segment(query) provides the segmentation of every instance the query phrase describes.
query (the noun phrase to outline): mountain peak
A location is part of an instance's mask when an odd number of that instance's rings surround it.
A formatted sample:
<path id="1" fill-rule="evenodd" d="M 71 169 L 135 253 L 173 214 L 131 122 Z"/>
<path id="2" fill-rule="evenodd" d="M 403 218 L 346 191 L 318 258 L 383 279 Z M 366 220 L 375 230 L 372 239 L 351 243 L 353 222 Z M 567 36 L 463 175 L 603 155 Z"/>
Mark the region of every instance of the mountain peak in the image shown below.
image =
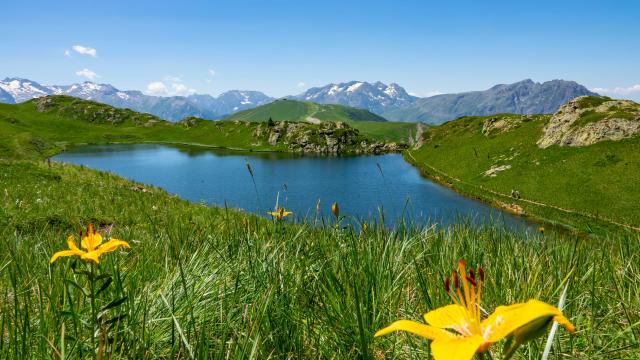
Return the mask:
<path id="1" fill-rule="evenodd" d="M 303 93 L 291 98 L 325 104 L 338 104 L 365 109 L 378 114 L 382 113 L 385 109 L 403 106 L 412 103 L 416 98 L 410 95 L 399 85 L 394 83 L 387 85 L 379 81 L 372 83 L 364 81 L 350 81 L 337 84 L 333 83 L 320 87 L 311 88 Z"/>

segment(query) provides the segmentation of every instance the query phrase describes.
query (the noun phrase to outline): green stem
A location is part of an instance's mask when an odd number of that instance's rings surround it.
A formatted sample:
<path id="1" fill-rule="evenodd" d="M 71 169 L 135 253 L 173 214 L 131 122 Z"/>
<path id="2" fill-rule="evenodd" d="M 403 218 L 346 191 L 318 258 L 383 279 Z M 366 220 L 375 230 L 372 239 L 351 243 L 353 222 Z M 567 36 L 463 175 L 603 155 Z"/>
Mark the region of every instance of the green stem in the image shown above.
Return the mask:
<path id="1" fill-rule="evenodd" d="M 91 320 L 92 328 L 91 338 L 92 350 L 92 357 L 95 358 L 96 356 L 95 336 L 96 330 L 96 322 L 97 318 L 95 302 L 95 289 L 94 282 L 95 278 L 94 271 L 94 264 L 90 262 L 90 278 L 89 276 L 90 284 L 90 291 L 91 295 L 90 299 L 92 316 L 92 322 Z"/>

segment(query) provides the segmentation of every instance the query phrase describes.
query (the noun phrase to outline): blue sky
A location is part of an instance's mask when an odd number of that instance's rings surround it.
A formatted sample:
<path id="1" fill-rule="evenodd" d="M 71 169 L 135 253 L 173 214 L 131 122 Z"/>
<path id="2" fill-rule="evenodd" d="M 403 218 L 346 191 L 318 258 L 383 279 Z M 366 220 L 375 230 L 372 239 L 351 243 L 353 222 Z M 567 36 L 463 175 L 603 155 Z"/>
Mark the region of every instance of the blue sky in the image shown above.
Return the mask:
<path id="1" fill-rule="evenodd" d="M 254 0 L 232 1 L 58 1 L 11 1 L 2 5 L 3 38 L 0 42 L 0 76 L 26 77 L 46 84 L 66 84 L 87 79 L 112 84 L 121 89 L 136 89 L 159 94 L 187 93 L 191 91 L 216 95 L 230 89 L 259 90 L 273 96 L 296 94 L 309 87 L 352 80 L 396 82 L 411 92 L 423 96 L 439 92 L 443 93 L 485 89 L 497 83 L 508 83 L 530 78 L 536 81 L 545 81 L 558 78 L 572 80 L 615 96 L 640 99 L 640 1 L 403 1 L 260 1 Z"/>

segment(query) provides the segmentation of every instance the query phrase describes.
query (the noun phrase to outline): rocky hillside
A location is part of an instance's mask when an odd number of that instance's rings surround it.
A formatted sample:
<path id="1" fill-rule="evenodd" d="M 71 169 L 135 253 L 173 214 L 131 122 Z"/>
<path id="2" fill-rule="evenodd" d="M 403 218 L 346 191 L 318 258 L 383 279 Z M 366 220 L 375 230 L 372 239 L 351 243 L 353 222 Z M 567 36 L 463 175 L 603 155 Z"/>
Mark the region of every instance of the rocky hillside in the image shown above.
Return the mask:
<path id="1" fill-rule="evenodd" d="M 404 144 L 378 142 L 360 134 L 358 130 L 342 122 L 323 122 L 319 124 L 313 124 L 298 122 L 279 121 L 273 122 L 260 123 L 255 130 L 254 137 L 260 141 L 265 141 L 272 146 L 285 145 L 288 151 L 304 153 L 329 154 L 375 154 L 400 151 L 407 148 Z"/>
<path id="2" fill-rule="evenodd" d="M 477 91 L 454 94 L 445 94 L 419 99 L 411 104 L 397 109 L 393 109 L 383 112 L 383 116 L 389 120 L 404 121 L 420 121 L 434 124 L 438 124 L 464 116 L 483 116 L 501 113 L 526 114 L 546 114 L 555 112 L 561 105 L 576 97 L 586 95 L 597 95 L 583 86 L 572 81 L 556 80 L 540 83 L 528 79 L 512 84 L 497 85 L 485 91 Z"/>
<path id="3" fill-rule="evenodd" d="M 539 147 L 546 148 L 553 145 L 566 146 L 586 146 L 608 140 L 615 141 L 629 138 L 640 133 L 640 104 L 627 100 L 616 100 L 605 97 L 590 97 L 586 96 L 576 98 L 561 107 L 552 117 L 544 129 L 544 133 L 537 142 Z"/>
<path id="4" fill-rule="evenodd" d="M 580 97 L 569 102 L 552 115 L 530 115 L 508 114 L 463 117 L 425 130 L 423 146 L 416 150 L 409 150 L 407 158 L 422 168 L 423 172 L 440 181 L 446 182 L 458 190 L 486 200 L 509 210 L 551 220 L 560 225 L 588 232 L 607 234 L 613 229 L 640 229 L 640 192 L 636 189 L 640 179 L 640 105 L 630 101 L 598 97 Z"/>
<path id="5" fill-rule="evenodd" d="M 56 116 L 65 118 L 98 124 L 107 124 L 118 125 L 130 123 L 136 126 L 144 126 L 149 127 L 159 123 L 166 122 L 153 115 L 144 113 L 139 113 L 129 109 L 120 109 L 107 105 L 92 101 L 81 100 L 73 97 L 59 95 L 55 96 L 40 97 L 31 100 L 36 110 L 41 113 L 50 113 Z"/>

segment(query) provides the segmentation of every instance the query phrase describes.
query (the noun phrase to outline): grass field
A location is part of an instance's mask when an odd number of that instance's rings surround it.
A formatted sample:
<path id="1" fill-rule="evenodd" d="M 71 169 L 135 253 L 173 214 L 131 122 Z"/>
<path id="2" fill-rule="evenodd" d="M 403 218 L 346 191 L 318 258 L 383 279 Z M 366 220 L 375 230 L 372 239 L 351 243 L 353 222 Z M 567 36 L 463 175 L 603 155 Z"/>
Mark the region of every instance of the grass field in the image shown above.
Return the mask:
<path id="1" fill-rule="evenodd" d="M 418 150 L 409 152 L 406 158 L 422 169 L 425 174 L 435 177 L 468 195 L 481 198 L 491 202 L 514 203 L 520 205 L 529 214 L 584 233 L 606 234 L 612 231 L 634 231 L 609 221 L 640 228 L 640 195 L 636 184 L 640 184 L 640 137 L 619 141 L 606 141 L 583 147 L 565 147 L 553 146 L 541 150 L 536 144 L 548 119 L 549 115 L 537 115 L 525 117 L 518 115 L 499 115 L 494 117 L 507 119 L 518 124 L 513 129 L 482 134 L 483 125 L 490 117 L 465 117 L 430 129 L 424 146 Z M 493 177 L 484 175 L 487 170 L 501 166 L 510 166 Z M 510 199 L 511 189 L 520 191 L 522 200 Z M 571 211 L 567 212 L 550 207 L 539 206 L 526 200 L 550 205 Z M 490 191 L 508 195 L 500 197 Z"/>
<path id="2" fill-rule="evenodd" d="M 399 358 L 420 359 L 428 357 L 428 343 L 417 337 L 403 334 L 374 338 L 374 332 L 400 317 L 420 321 L 422 312 L 450 303 L 441 282 L 459 258 L 484 267 L 487 275 L 482 305 L 489 312 L 498 305 L 534 298 L 556 304 L 567 281 L 569 285 L 565 314 L 578 328 L 573 336 L 562 330 L 555 337 L 551 358 L 627 359 L 640 357 L 640 262 L 636 237 L 614 237 L 601 242 L 547 234 L 527 237 L 496 228 L 481 228 L 462 223 L 445 231 L 429 227 L 386 229 L 370 223 L 367 232 L 337 226 L 332 218 L 284 225 L 234 211 L 185 202 L 158 189 L 126 181 L 118 177 L 76 166 L 25 161 L 0 161 L 0 353 L 7 358 L 91 358 L 92 349 L 90 298 L 84 294 L 83 262 L 66 257 L 49 266 L 50 255 L 66 247 L 65 238 L 91 223 L 132 245 L 130 249 L 105 255 L 97 274 L 112 273 L 113 283 L 95 299 L 97 307 L 106 307 L 112 299 L 125 299 L 106 312 L 112 321 L 107 329 L 109 358 Z M 515 356 L 519 359 L 540 358 L 545 339 L 538 339 L 523 346 Z M 497 359 L 500 345 L 491 348 Z"/>

